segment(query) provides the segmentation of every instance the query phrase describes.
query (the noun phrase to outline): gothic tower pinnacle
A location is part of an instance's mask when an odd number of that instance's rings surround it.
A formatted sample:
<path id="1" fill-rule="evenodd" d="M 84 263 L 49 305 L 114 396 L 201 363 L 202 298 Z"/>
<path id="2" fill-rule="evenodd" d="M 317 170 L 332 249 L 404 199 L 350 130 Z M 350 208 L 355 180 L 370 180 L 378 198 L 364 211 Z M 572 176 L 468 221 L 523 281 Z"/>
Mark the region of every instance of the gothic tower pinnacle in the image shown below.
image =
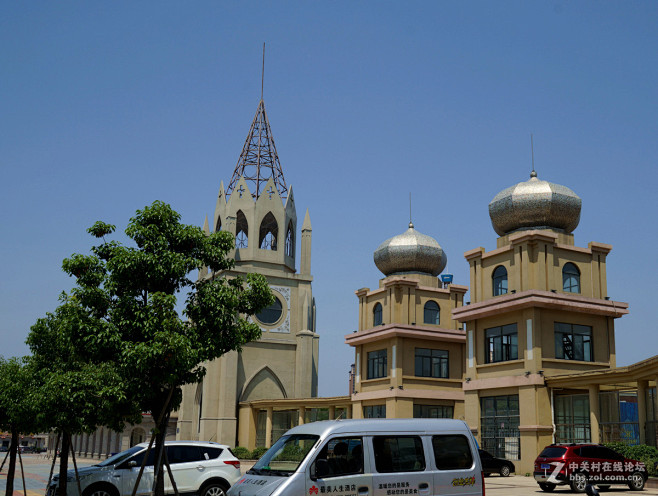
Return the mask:
<path id="1" fill-rule="evenodd" d="M 266 184 L 271 177 L 281 199 L 285 201 L 288 191 L 272 134 L 263 99 L 261 98 L 247 138 L 226 191 L 226 196 L 230 196 L 232 192 L 237 186 L 240 177 L 244 177 L 253 198 L 257 200 L 265 190 Z"/>

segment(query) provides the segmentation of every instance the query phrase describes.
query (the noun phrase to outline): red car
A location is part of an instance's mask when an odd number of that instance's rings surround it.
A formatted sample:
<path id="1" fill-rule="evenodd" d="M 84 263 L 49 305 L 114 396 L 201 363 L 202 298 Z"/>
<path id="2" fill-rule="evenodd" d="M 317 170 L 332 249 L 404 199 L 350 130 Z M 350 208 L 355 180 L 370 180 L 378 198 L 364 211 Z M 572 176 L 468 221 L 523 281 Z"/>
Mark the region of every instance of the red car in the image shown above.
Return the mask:
<path id="1" fill-rule="evenodd" d="M 613 484 L 625 484 L 632 490 L 643 490 L 648 474 L 644 464 L 636 460 L 628 459 L 607 447 L 595 444 L 553 444 L 545 448 L 536 459 L 534 465 L 534 477 L 543 491 L 550 492 L 554 490 L 557 485 L 569 485 L 574 492 L 580 493 L 584 492 L 587 484 L 597 485 L 600 490 L 606 490 Z"/>

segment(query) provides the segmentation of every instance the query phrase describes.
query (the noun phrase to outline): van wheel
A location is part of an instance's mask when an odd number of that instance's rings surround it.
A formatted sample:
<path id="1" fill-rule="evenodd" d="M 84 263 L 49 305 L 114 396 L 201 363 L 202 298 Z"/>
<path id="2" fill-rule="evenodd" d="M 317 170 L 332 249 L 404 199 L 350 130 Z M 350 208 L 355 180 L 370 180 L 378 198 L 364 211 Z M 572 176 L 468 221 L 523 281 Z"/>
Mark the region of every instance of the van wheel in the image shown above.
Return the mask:
<path id="1" fill-rule="evenodd" d="M 226 496 L 226 492 L 228 491 L 228 486 L 220 482 L 211 482 L 204 487 L 199 496 Z"/>
<path id="2" fill-rule="evenodd" d="M 95 484 L 87 488 L 83 492 L 83 496 L 119 496 L 119 492 L 113 485 L 105 483 L 106 484 L 100 483 L 102 484 Z"/>
<path id="3" fill-rule="evenodd" d="M 571 477 L 570 488 L 571 486 L 572 491 L 578 493 L 584 493 L 587 485 L 587 476 L 583 473 L 573 473 Z"/>
<path id="4" fill-rule="evenodd" d="M 645 483 L 645 479 L 642 473 L 638 472 L 634 472 L 629 479 L 628 485 L 631 490 L 638 491 L 643 490 Z"/>
<path id="5" fill-rule="evenodd" d="M 551 492 L 555 489 L 556 485 L 555 484 L 547 483 L 539 483 L 539 486 L 541 490 L 547 492 Z"/>
<path id="6" fill-rule="evenodd" d="M 508 477 L 510 474 L 510 469 L 508 465 L 503 465 L 500 470 L 500 475 L 503 477 Z"/>

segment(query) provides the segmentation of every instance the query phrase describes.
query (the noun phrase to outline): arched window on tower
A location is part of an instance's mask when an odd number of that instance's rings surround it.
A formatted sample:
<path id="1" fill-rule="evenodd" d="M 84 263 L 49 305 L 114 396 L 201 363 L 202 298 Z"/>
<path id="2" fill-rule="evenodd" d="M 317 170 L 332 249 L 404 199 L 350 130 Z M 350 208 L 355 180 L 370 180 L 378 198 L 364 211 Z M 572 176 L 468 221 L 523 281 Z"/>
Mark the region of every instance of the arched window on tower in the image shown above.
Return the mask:
<path id="1" fill-rule="evenodd" d="M 580 293 L 580 272 L 577 266 L 570 262 L 564 265 L 562 270 L 563 282 L 563 291 L 573 293 Z"/>
<path id="2" fill-rule="evenodd" d="M 215 232 L 217 232 L 221 231 L 222 227 L 222 225 L 221 218 L 218 218 L 217 223 L 215 227 Z"/>
<path id="3" fill-rule="evenodd" d="M 277 250 L 278 230 L 278 225 L 272 213 L 268 212 L 261 223 L 259 233 L 259 245 L 261 249 L 276 251 Z"/>
<path id="4" fill-rule="evenodd" d="M 440 325 L 440 309 L 438 304 L 434 301 L 428 301 L 424 307 L 424 323 L 427 324 Z"/>
<path id="5" fill-rule="evenodd" d="M 239 209 L 236 215 L 236 248 L 244 248 L 248 247 L 248 223 L 244 213 Z"/>
<path id="6" fill-rule="evenodd" d="M 497 296 L 507 294 L 508 290 L 508 280 L 507 271 L 505 267 L 501 265 L 496 268 L 493 273 L 492 279 L 493 283 L 493 296 Z"/>
<path id="7" fill-rule="evenodd" d="M 294 234 L 293 224 L 291 220 L 288 225 L 287 234 L 286 232 L 285 253 L 286 255 L 292 258 L 294 258 L 295 245 Z"/>
<path id="8" fill-rule="evenodd" d="M 381 325 L 383 321 L 383 315 L 382 306 L 380 303 L 376 303 L 373 310 L 373 326 Z"/>

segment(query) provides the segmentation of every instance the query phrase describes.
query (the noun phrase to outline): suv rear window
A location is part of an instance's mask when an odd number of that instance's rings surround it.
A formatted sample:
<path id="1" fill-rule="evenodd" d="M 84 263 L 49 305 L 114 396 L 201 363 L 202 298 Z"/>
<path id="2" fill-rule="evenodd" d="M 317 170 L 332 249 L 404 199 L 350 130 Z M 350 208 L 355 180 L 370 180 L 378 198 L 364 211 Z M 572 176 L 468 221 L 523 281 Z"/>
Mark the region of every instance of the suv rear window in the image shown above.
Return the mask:
<path id="1" fill-rule="evenodd" d="M 540 453 L 539 457 L 552 458 L 559 458 L 563 456 L 566 452 L 566 448 L 562 447 L 558 447 L 548 446 Z"/>
<path id="2" fill-rule="evenodd" d="M 201 447 L 201 451 L 205 459 L 215 459 L 219 457 L 223 450 L 221 448 L 211 447 Z M 229 449 L 229 452 L 233 453 Z"/>

